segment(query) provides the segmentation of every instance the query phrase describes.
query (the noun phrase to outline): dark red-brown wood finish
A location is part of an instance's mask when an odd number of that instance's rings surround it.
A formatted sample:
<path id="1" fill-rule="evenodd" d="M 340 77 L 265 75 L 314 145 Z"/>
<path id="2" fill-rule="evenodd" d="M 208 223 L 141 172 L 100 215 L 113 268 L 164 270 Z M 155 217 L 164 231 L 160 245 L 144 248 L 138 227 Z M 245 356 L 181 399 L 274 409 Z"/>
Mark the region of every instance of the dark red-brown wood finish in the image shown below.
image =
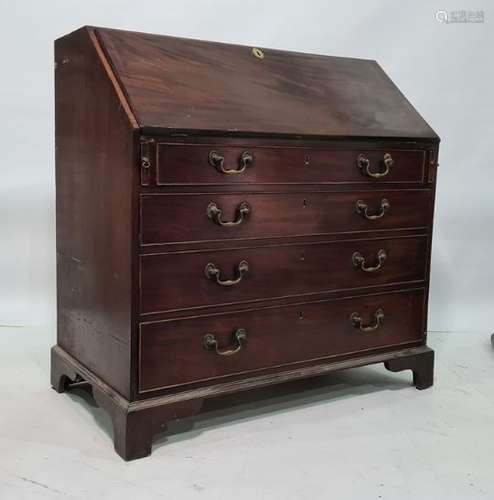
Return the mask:
<path id="1" fill-rule="evenodd" d="M 364 155 L 372 164 L 371 168 L 379 171 L 383 169 L 383 154 L 390 154 L 396 163 L 400 165 L 399 169 L 391 168 L 389 174 L 379 180 L 380 184 L 422 182 L 425 171 L 425 153 L 421 150 L 403 150 L 391 148 L 384 152 L 379 150 L 339 150 L 319 148 L 265 145 L 249 146 L 245 144 L 227 145 L 221 143 L 199 144 L 157 143 L 156 185 L 185 184 L 204 184 L 208 185 L 223 184 L 283 184 L 364 183 L 374 183 L 374 178 L 364 176 L 359 169 L 349 169 L 348 165 L 354 163 L 358 155 Z M 245 165 L 245 171 L 241 175 L 225 176 L 220 168 L 210 168 L 211 162 L 209 157 L 212 150 L 223 160 L 223 170 L 237 170 Z"/>
<path id="2" fill-rule="evenodd" d="M 140 198 L 140 212 L 141 244 L 146 245 L 169 245 L 182 242 L 205 242 L 222 240 L 231 244 L 231 240 L 255 240 L 271 238 L 283 238 L 344 233 L 379 232 L 385 230 L 401 230 L 415 228 L 426 230 L 432 214 L 432 193 L 431 189 L 398 191 L 390 190 L 338 192 L 330 196 L 324 192 L 316 192 L 306 188 L 297 193 L 275 192 L 268 193 L 246 192 L 195 194 L 188 193 L 174 194 L 143 194 Z M 226 228 L 208 216 L 208 207 L 213 203 L 222 213 L 222 220 L 233 222 L 238 216 L 238 209 L 245 203 L 249 212 L 238 225 Z M 365 204 L 367 208 L 358 211 L 359 202 Z M 384 212 L 381 218 L 373 219 L 368 218 L 378 215 Z M 188 224 L 179 224 L 186 219 Z"/>
<path id="3" fill-rule="evenodd" d="M 256 48 L 116 30 L 98 29 L 97 32 L 119 77 L 139 124 L 147 129 L 156 129 L 169 131 L 196 130 L 253 134 L 284 134 L 304 136 L 344 137 L 357 136 L 437 139 L 436 134 L 412 107 L 375 61 L 315 55 L 260 48 L 262 57 L 256 57 Z"/>
<path id="4" fill-rule="evenodd" d="M 131 397 L 131 374 L 129 368 L 131 356 L 132 305 L 132 256 L 134 240 L 133 213 L 137 176 L 135 165 L 135 150 L 134 129 L 120 103 L 106 68 L 98 58 L 91 32 L 83 29 L 55 43 L 56 179 L 58 331 L 58 344 L 78 359 L 125 397 Z"/>
<path id="5" fill-rule="evenodd" d="M 328 301 L 317 301 L 275 308 L 268 308 L 221 315 L 201 316 L 185 319 L 142 324 L 140 332 L 140 392 L 146 392 L 175 385 L 224 377 L 233 374 L 250 372 L 272 367 L 280 367 L 305 361 L 363 352 L 381 347 L 397 347 L 422 341 L 424 334 L 422 330 L 421 317 L 424 300 L 423 289 L 410 292 L 397 292 Z M 240 349 L 234 356 L 218 356 L 214 350 L 209 351 L 204 348 L 204 337 L 209 334 L 214 335 L 221 349 L 234 348 Z M 378 310 L 383 310 L 383 324 L 373 332 L 363 331 L 349 319 L 354 312 L 362 316 L 363 325 L 376 325 L 375 315 Z M 245 330 L 245 342 L 235 340 L 235 332 L 240 329 Z"/>
<path id="6" fill-rule="evenodd" d="M 258 302 L 264 299 L 317 294 L 323 292 L 395 284 L 417 283 L 422 284 L 425 278 L 426 264 L 427 236 L 392 239 L 373 239 L 344 241 L 333 243 L 294 244 L 252 248 L 214 250 L 208 251 L 141 255 L 140 312 L 144 314 L 187 308 L 197 308 L 242 302 Z M 219 272 L 219 278 L 206 272 L 207 264 L 212 264 Z M 238 283 L 226 286 L 224 282 L 234 280 Z M 358 252 L 366 262 L 354 256 Z"/>
<path id="7" fill-rule="evenodd" d="M 89 383 L 97 402 L 111 414 L 116 450 L 126 460 L 149 455 L 153 437 L 171 419 L 199 412 L 204 399 L 382 361 L 390 371 L 412 369 L 417 389 L 432 385 L 433 353 L 426 345 L 427 305 L 438 145 L 437 136 L 374 61 L 319 56 L 87 27 L 55 41 L 58 306 L 58 341 L 52 352 L 52 385 L 60 393 L 75 384 Z"/>

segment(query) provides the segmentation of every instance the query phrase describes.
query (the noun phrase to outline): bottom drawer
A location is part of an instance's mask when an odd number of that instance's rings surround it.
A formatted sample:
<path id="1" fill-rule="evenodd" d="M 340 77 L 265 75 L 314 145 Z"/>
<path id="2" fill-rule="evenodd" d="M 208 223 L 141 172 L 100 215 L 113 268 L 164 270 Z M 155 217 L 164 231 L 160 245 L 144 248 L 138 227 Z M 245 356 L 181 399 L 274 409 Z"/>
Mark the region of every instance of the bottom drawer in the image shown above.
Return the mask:
<path id="1" fill-rule="evenodd" d="M 321 301 L 222 314 L 140 324 L 139 389 L 141 393 L 178 385 L 213 379 L 300 362 L 417 342 L 423 338 L 424 290 L 414 290 Z"/>

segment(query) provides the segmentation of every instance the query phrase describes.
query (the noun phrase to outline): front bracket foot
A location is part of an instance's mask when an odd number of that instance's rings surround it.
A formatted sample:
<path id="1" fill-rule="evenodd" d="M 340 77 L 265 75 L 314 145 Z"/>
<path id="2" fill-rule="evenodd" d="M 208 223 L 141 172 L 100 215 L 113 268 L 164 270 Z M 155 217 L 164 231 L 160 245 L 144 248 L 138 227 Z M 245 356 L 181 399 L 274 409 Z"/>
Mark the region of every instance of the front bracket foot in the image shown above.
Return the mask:
<path id="1" fill-rule="evenodd" d="M 413 354 L 408 356 L 404 355 L 384 362 L 385 368 L 393 372 L 397 372 L 409 369 L 413 371 L 413 383 L 417 389 L 422 390 L 432 386 L 433 384 L 434 358 L 434 351 L 426 346 L 422 352 Z"/>

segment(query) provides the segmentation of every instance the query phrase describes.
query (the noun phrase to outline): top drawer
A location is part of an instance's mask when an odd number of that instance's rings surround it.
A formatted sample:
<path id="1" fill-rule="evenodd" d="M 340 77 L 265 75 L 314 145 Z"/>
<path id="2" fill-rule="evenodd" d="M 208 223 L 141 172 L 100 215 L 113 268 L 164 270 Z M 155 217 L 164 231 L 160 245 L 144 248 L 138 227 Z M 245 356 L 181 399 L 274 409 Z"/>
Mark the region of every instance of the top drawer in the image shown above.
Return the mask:
<path id="1" fill-rule="evenodd" d="M 376 150 L 341 150 L 278 146 L 234 146 L 218 144 L 193 144 L 157 143 L 156 185 L 185 184 L 292 184 L 333 183 L 386 183 L 390 182 L 409 183 L 421 183 L 424 179 L 425 152 L 420 150 L 402 150 L 398 149 Z"/>

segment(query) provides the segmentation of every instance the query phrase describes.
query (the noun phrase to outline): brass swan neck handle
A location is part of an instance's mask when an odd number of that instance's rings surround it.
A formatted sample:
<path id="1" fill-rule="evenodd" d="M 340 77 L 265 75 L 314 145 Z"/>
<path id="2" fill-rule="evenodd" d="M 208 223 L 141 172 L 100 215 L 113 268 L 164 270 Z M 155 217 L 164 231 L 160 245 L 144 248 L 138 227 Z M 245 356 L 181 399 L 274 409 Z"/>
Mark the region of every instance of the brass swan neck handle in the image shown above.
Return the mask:
<path id="1" fill-rule="evenodd" d="M 209 152 L 208 158 L 209 164 L 215 168 L 219 172 L 223 174 L 231 175 L 235 175 L 243 173 L 247 167 L 251 166 L 254 162 L 254 158 L 252 154 L 248 151 L 242 152 L 238 160 L 238 168 L 232 169 L 224 168 L 225 160 L 224 155 L 214 150 Z"/>
<path id="2" fill-rule="evenodd" d="M 374 322 L 369 325 L 364 325 L 362 318 L 358 312 L 353 312 L 350 316 L 350 321 L 353 326 L 361 331 L 365 333 L 372 332 L 378 329 L 381 325 L 384 320 L 384 313 L 383 309 L 377 309 L 374 314 Z"/>
<path id="3" fill-rule="evenodd" d="M 361 214 L 365 218 L 369 220 L 376 220 L 382 218 L 385 214 L 391 207 L 390 202 L 386 198 L 382 198 L 380 205 L 380 210 L 376 213 L 371 215 L 368 211 L 369 207 L 363 200 L 358 199 L 355 206 L 357 213 Z"/>
<path id="4" fill-rule="evenodd" d="M 214 334 L 210 333 L 206 334 L 203 339 L 203 345 L 206 350 L 215 350 L 216 354 L 223 356 L 230 356 L 235 354 L 239 352 L 242 348 L 244 344 L 243 344 L 247 339 L 247 334 L 246 329 L 240 328 L 235 331 L 233 335 L 234 341 L 237 345 L 233 348 L 229 348 L 220 350 L 218 346 L 218 342 Z"/>
<path id="5" fill-rule="evenodd" d="M 233 279 L 227 280 L 221 280 L 221 271 L 215 264 L 210 262 L 205 266 L 204 273 L 207 278 L 215 281 L 219 285 L 228 287 L 236 285 L 240 283 L 243 278 L 249 270 L 249 263 L 245 260 L 241 260 L 236 267 L 236 273 L 237 277 Z"/>
<path id="6" fill-rule="evenodd" d="M 357 166 L 361 169 L 364 174 L 369 177 L 374 179 L 378 179 L 384 177 L 388 175 L 392 166 L 393 166 L 394 161 L 389 153 L 385 153 L 383 157 L 383 161 L 385 169 L 381 172 L 375 172 L 371 170 L 371 163 L 369 159 L 364 154 L 359 154 L 357 158 Z"/>
<path id="7" fill-rule="evenodd" d="M 354 252 L 352 256 L 352 262 L 354 266 L 365 272 L 376 272 L 381 268 L 385 261 L 387 257 L 387 253 L 384 249 L 380 249 L 377 254 L 377 264 L 373 266 L 365 266 L 366 258 L 359 252 Z"/>
<path id="8" fill-rule="evenodd" d="M 251 212 L 251 207 L 246 201 L 242 201 L 236 208 L 236 215 L 235 220 L 231 221 L 223 221 L 223 210 L 214 202 L 209 203 L 206 211 L 208 218 L 217 224 L 223 227 L 234 227 L 238 226 L 248 218 Z"/>

